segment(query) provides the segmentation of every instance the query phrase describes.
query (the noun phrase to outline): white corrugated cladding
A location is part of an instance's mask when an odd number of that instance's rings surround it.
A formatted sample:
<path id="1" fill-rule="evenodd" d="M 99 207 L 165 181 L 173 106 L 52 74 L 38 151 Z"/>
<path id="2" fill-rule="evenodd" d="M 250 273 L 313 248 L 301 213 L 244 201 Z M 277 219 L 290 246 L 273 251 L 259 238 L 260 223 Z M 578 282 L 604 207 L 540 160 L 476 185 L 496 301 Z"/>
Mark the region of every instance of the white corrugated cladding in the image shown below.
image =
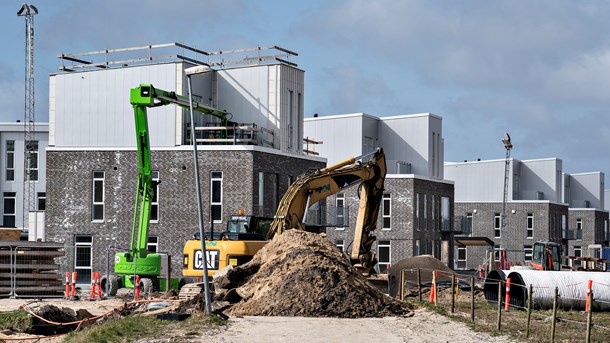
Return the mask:
<path id="1" fill-rule="evenodd" d="M 435 115 L 426 113 L 424 114 L 408 115 L 380 118 L 381 122 L 379 128 L 380 145 L 386 150 L 386 155 L 391 159 L 411 163 L 411 173 L 441 179 L 443 178 L 443 157 L 442 118 Z"/>
<path id="2" fill-rule="evenodd" d="M 505 160 L 491 160 L 489 161 L 457 163 L 445 163 L 444 168 L 444 174 L 446 179 L 451 180 L 455 182 L 455 189 L 454 194 L 456 202 L 465 201 L 478 201 L 491 202 L 496 201 L 501 202 L 503 198 L 504 172 Z M 509 201 L 512 194 L 511 190 L 513 186 L 509 186 Z"/>
<path id="3" fill-rule="evenodd" d="M 562 160 L 555 158 L 543 159 L 521 161 L 519 179 L 519 200 L 547 200 L 555 202 L 561 202 L 562 182 Z"/>
<path id="4" fill-rule="evenodd" d="M 135 130 L 133 109 L 129 101 L 130 89 L 144 83 L 149 83 L 158 88 L 166 90 L 176 90 L 177 80 L 176 63 L 169 63 L 84 72 L 67 73 L 52 75 L 50 85 L 50 145 L 58 147 L 128 147 L 135 146 Z M 176 134 L 176 106 L 164 106 L 148 110 L 148 118 L 151 146 L 157 147 L 175 146 Z"/>
<path id="5" fill-rule="evenodd" d="M 311 150 L 315 150 L 319 155 L 328 159 L 328 164 L 331 165 L 344 160 L 347 158 L 361 155 L 363 151 L 363 123 L 366 117 L 376 120 L 377 119 L 362 113 L 337 116 L 329 116 L 313 118 L 306 118 L 304 124 L 304 137 L 318 141 L 323 141 L 323 143 L 308 147 Z"/>
<path id="6" fill-rule="evenodd" d="M 271 65 L 229 69 L 218 71 L 217 92 L 218 108 L 225 109 L 233 114 L 233 121 L 244 123 L 254 123 L 261 127 L 274 131 L 274 147 L 286 152 L 294 152 L 301 151 L 303 132 L 302 126 L 304 101 L 304 84 L 303 71 L 295 68 L 283 65 Z"/>
<path id="7" fill-rule="evenodd" d="M 588 173 L 571 174 L 567 176 L 570 177 L 569 183 L 571 199 L 565 199 L 570 202 L 570 207 L 585 207 L 583 202 L 589 201 L 589 208 L 603 209 L 605 207 L 603 202 L 604 198 L 604 173 L 598 172 L 594 172 Z"/>
<path id="8" fill-rule="evenodd" d="M 270 86 L 274 83 L 271 78 L 271 75 L 278 75 L 272 69 L 279 69 L 279 89 L 281 102 L 280 107 L 280 114 L 281 118 L 280 127 L 280 151 L 298 152 L 302 151 L 302 145 L 303 129 L 302 125 L 304 117 L 303 111 L 304 103 L 304 74 L 301 70 L 285 65 L 269 66 Z"/>

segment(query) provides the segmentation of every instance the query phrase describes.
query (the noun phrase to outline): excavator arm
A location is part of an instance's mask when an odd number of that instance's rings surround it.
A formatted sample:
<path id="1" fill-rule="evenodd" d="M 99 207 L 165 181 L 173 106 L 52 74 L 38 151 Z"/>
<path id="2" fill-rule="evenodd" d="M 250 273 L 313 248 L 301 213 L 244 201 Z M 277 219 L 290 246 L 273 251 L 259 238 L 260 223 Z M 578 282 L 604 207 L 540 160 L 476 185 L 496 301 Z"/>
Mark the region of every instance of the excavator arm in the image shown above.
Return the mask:
<path id="1" fill-rule="evenodd" d="M 386 174 L 385 156 L 382 148 L 378 148 L 373 153 L 348 159 L 332 166 L 318 170 L 310 171 L 298 177 L 296 181 L 291 185 L 280 202 L 275 217 L 268 234 L 268 238 L 271 239 L 285 230 L 295 228 L 305 230 L 306 211 L 312 204 L 339 192 L 351 186 L 360 185 L 359 191 L 360 201 L 350 258 L 353 265 L 367 275 L 376 263 L 375 253 L 370 250 L 376 238 L 372 233 L 375 229 L 380 205 L 384 190 L 383 185 Z M 373 156 L 367 162 L 363 160 L 369 156 Z"/>

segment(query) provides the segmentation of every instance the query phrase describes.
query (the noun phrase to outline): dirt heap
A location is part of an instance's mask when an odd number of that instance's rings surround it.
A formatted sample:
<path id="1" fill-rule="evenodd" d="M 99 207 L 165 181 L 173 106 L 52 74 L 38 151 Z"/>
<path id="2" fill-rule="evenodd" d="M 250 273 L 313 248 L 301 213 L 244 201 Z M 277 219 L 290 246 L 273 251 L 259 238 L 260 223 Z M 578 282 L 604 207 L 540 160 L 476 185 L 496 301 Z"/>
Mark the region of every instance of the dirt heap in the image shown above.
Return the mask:
<path id="1" fill-rule="evenodd" d="M 396 296 L 400 289 L 401 271 L 405 270 L 404 275 L 406 288 L 417 288 L 417 279 L 418 281 L 417 269 L 420 269 L 421 281 L 423 285 L 432 283 L 432 271 L 434 270 L 439 271 L 436 278 L 437 282 L 446 281 L 450 281 L 453 271 L 442 262 L 431 255 L 421 255 L 401 260 L 388 269 L 388 274 L 391 296 Z"/>
<path id="2" fill-rule="evenodd" d="M 214 285 L 219 297 L 225 300 L 238 301 L 226 312 L 230 315 L 276 316 L 333 317 L 348 318 L 398 316 L 407 315 L 411 313 L 407 305 L 386 296 L 369 283 L 363 275 L 355 270 L 343 254 L 327 239 L 317 234 L 296 230 L 288 230 L 269 243 L 255 255 L 252 261 L 228 271 L 224 276 L 215 278 Z"/>

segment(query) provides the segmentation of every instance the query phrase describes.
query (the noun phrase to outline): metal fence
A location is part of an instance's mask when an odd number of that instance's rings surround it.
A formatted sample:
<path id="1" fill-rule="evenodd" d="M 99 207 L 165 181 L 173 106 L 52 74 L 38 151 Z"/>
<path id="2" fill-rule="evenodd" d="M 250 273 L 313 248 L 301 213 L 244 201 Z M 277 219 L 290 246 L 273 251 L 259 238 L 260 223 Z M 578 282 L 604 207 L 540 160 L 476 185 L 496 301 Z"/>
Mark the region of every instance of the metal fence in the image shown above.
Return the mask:
<path id="1" fill-rule="evenodd" d="M 52 297 L 59 297 L 63 295 L 64 287 L 64 279 L 60 272 L 60 267 L 55 258 L 64 256 L 63 245 L 51 244 L 46 245 L 38 242 L 16 242 L 9 245 L 0 246 L 0 296 L 7 297 L 20 297 L 29 298 Z"/>

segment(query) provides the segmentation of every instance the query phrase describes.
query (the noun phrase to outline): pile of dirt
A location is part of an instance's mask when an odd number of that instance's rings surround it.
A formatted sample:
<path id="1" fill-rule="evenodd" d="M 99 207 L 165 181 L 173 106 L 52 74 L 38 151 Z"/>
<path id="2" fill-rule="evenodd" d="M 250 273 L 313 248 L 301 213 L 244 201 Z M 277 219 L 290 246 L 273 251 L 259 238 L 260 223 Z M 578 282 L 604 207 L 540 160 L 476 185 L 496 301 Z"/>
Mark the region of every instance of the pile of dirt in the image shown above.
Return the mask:
<path id="1" fill-rule="evenodd" d="M 76 311 L 70 308 L 65 307 L 60 309 L 60 308 L 54 305 L 45 305 L 35 310 L 35 314 L 43 319 L 35 317 L 32 318 L 32 328 L 29 333 L 41 335 L 48 335 L 61 334 L 73 331 L 75 329 L 79 326 L 78 324 L 62 325 L 52 324 L 55 323 L 74 323 L 81 320 L 93 317 L 91 313 L 84 309 L 80 309 Z"/>
<path id="2" fill-rule="evenodd" d="M 401 271 L 404 270 L 405 288 L 417 288 L 418 274 L 417 270 L 419 269 L 421 282 L 424 286 L 432 282 L 432 271 L 437 270 L 436 282 L 450 281 L 453 271 L 442 262 L 431 255 L 420 255 L 401 260 L 387 270 L 390 288 L 390 296 L 395 296 L 399 293 L 401 276 Z"/>
<path id="3" fill-rule="evenodd" d="M 354 268 L 343 254 L 327 239 L 317 234 L 296 230 L 288 230 L 274 239 L 256 254 L 252 261 L 227 271 L 225 275 L 214 279 L 217 299 L 235 303 L 227 311 L 228 315 L 241 316 L 289 316 L 350 318 L 396 316 L 411 315 L 410 307 L 386 296 L 368 282 L 366 278 Z"/>

